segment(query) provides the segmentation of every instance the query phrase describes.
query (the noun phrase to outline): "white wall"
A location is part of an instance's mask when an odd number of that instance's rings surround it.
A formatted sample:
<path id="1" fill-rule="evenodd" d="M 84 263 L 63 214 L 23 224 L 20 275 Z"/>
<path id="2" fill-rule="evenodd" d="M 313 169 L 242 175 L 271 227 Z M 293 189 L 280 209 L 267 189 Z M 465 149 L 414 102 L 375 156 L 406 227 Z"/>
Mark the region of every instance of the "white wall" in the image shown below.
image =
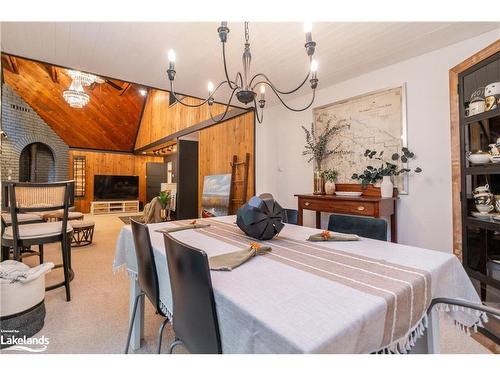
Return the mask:
<path id="1" fill-rule="evenodd" d="M 395 64 L 325 88 L 321 88 L 321 70 L 336 68 L 321 66 L 319 71 L 320 87 L 314 107 L 319 106 L 368 92 L 407 83 L 407 94 L 408 146 L 418 157 L 411 165 L 422 167 L 423 173 L 410 178 L 408 195 L 401 196 L 398 209 L 398 238 L 401 243 L 448 252 L 452 251 L 451 161 L 450 150 L 449 87 L 449 69 L 496 40 L 500 37 L 500 29 L 396 64 Z M 257 139 L 256 182 L 257 192 L 271 192 L 282 206 L 292 208 L 297 206 L 295 193 L 307 193 L 312 191 L 312 165 L 301 155 L 304 143 L 304 135 L 301 125 L 310 126 L 312 119 L 312 110 L 296 113 L 286 110 L 279 104 L 265 109 L 264 122 L 257 126 Z M 307 94 L 290 102 L 292 106 L 300 106 L 311 98 Z M 304 220 L 304 225 L 314 226 L 313 214 L 309 213 Z"/>

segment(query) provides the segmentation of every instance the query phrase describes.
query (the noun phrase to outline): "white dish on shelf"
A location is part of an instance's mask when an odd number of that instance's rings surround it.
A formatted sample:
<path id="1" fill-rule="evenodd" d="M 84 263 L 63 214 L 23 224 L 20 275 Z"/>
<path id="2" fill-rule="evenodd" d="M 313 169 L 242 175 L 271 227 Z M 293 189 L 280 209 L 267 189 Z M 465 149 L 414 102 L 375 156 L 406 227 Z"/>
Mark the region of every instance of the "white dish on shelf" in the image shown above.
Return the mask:
<path id="1" fill-rule="evenodd" d="M 361 196 L 363 194 L 362 192 L 348 191 L 336 191 L 335 194 L 339 196 L 357 197 Z"/>
<path id="2" fill-rule="evenodd" d="M 494 214 L 487 212 L 478 212 L 474 211 L 470 213 L 472 214 L 471 215 L 477 218 L 482 219 L 491 219 Z"/>

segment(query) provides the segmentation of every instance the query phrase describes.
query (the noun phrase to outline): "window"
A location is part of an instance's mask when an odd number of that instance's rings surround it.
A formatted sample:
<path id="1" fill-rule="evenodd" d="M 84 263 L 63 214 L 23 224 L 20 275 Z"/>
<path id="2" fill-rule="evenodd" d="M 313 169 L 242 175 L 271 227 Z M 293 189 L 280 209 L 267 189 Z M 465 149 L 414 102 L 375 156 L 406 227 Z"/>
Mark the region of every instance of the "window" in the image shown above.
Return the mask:
<path id="1" fill-rule="evenodd" d="M 75 181 L 75 197 L 80 198 L 85 197 L 86 189 L 85 191 L 86 183 L 86 160 L 85 156 L 74 156 L 73 161 L 73 178 Z"/>

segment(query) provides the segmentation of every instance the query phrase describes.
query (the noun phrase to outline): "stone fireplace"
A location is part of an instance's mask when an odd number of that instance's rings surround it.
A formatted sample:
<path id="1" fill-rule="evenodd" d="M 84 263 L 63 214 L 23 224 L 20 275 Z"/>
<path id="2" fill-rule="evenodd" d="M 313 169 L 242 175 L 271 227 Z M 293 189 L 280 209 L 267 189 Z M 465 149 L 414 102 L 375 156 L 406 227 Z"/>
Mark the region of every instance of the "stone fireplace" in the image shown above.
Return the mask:
<path id="1" fill-rule="evenodd" d="M 63 181 L 68 179 L 69 147 L 43 120 L 35 111 L 16 94 L 12 88 L 3 83 L 2 88 L 2 130 L 6 133 L 6 138 L 2 138 L 0 160 L 2 180 L 41 182 Z"/>

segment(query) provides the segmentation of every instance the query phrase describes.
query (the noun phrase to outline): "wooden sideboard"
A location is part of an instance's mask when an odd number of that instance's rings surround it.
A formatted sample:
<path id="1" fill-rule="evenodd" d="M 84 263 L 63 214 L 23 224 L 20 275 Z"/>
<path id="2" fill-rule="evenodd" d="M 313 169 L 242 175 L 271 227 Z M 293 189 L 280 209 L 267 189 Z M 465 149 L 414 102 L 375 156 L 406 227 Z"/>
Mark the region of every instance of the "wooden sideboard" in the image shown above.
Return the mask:
<path id="1" fill-rule="evenodd" d="M 366 216 L 379 218 L 386 217 L 390 217 L 391 238 L 391 242 L 397 242 L 397 190 L 395 189 L 394 194 L 392 198 L 382 198 L 380 195 L 380 189 L 369 185 L 366 189 L 361 190 L 360 185 L 354 184 L 337 184 L 336 191 L 362 191 L 363 195 L 359 197 L 350 197 L 331 195 L 295 194 L 298 199 L 298 225 L 303 225 L 303 209 L 316 211 L 316 228 L 321 228 L 321 212 Z"/>

